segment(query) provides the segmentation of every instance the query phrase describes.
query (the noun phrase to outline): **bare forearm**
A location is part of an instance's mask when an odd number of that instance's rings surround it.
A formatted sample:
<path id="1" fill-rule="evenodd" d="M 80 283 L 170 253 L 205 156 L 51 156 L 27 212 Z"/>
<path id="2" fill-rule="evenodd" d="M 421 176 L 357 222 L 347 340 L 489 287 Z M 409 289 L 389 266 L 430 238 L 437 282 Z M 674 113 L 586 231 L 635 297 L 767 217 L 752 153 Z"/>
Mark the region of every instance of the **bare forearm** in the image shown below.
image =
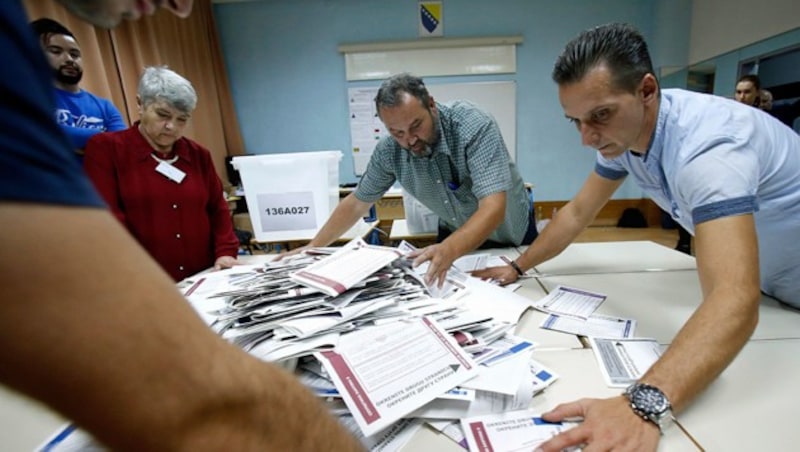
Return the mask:
<path id="1" fill-rule="evenodd" d="M 12 259 L 0 260 L 0 283 L 4 288 L 0 309 L 0 361 L 9 364 L 0 368 L 0 380 L 11 387 L 38 398 L 90 431 L 106 444 L 118 450 L 145 450 L 212 449 L 223 442 L 263 449 L 303 437 L 298 422 L 312 419 L 344 444 L 350 440 L 303 388 L 282 372 L 251 357 L 211 333 L 176 290 L 172 282 L 107 212 L 95 209 L 0 204 L 0 227 L 5 232 L 1 247 Z"/>
<path id="2" fill-rule="evenodd" d="M 534 242 L 516 262 L 523 270 L 527 270 L 538 264 L 554 257 L 562 251 L 588 226 L 615 191 L 622 183 L 624 179 L 612 180 L 606 179 L 592 171 L 575 198 L 562 208 Z"/>
<path id="3" fill-rule="evenodd" d="M 758 293 L 749 295 L 757 299 L 739 303 L 736 299 L 746 295 L 737 291 L 720 291 L 707 298 L 680 331 L 664 354 L 643 377 L 642 381 L 652 384 L 664 391 L 676 411 L 683 409 L 721 373 L 735 357 L 753 333 L 758 320 Z M 734 306 L 744 306 L 737 310 Z"/>
<path id="4" fill-rule="evenodd" d="M 696 245 L 698 273 L 703 291 L 703 302 L 684 326 L 662 358 L 653 366 L 644 379 L 662 389 L 678 411 L 689 404 L 691 400 L 722 372 L 746 343 L 757 325 L 760 296 L 759 283 L 758 248 L 754 220 L 750 214 L 717 219 L 696 225 L 697 238 Z"/>
<path id="5" fill-rule="evenodd" d="M 575 215 L 573 207 L 570 203 L 560 210 L 536 239 L 516 261 L 523 271 L 527 270 L 558 255 L 584 230 L 593 217 L 588 218 L 582 218 Z"/>
<path id="6" fill-rule="evenodd" d="M 371 204 L 359 200 L 352 193 L 341 201 L 325 224 L 309 244 L 311 246 L 327 246 L 339 238 L 358 221 L 367 214 Z"/>

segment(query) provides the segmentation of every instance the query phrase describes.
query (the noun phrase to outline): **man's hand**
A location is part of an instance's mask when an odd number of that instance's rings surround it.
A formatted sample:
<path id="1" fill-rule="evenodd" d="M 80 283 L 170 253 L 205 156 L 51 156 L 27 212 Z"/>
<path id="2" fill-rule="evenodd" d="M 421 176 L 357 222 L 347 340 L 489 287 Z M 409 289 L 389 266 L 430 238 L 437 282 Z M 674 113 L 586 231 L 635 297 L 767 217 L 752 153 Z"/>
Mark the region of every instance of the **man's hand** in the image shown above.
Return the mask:
<path id="1" fill-rule="evenodd" d="M 558 452 L 567 447 L 583 445 L 583 451 L 602 451 L 606 450 L 623 451 L 653 451 L 657 449 L 660 433 L 657 426 L 635 414 L 624 395 L 608 399 L 583 399 L 573 402 L 559 405 L 553 410 L 542 415 L 545 420 L 553 422 L 561 421 L 567 418 L 583 418 L 583 423 L 556 436 L 538 447 L 536 451 L 547 452 Z"/>
<path id="2" fill-rule="evenodd" d="M 233 267 L 233 266 L 238 264 L 236 257 L 228 256 L 222 256 L 217 258 L 214 265 L 214 270 L 219 270 Z"/>
<path id="3" fill-rule="evenodd" d="M 429 285 L 436 283 L 440 289 L 443 285 L 448 271 L 454 261 L 458 256 L 444 243 L 438 243 L 413 252 L 409 254 L 409 258 L 414 258 L 412 266 L 417 267 L 425 262 L 430 261 L 429 267 L 425 276 L 425 282 Z"/>
<path id="4" fill-rule="evenodd" d="M 299 247 L 289 251 L 282 252 L 275 257 L 274 261 L 279 261 L 285 258 L 300 254 L 314 247 L 310 245 L 305 245 L 300 247 Z"/>
<path id="5" fill-rule="evenodd" d="M 502 285 L 506 285 L 515 282 L 519 277 L 515 269 L 509 265 L 503 266 L 491 267 L 471 272 L 471 275 L 482 280 L 492 279 L 499 282 Z"/>

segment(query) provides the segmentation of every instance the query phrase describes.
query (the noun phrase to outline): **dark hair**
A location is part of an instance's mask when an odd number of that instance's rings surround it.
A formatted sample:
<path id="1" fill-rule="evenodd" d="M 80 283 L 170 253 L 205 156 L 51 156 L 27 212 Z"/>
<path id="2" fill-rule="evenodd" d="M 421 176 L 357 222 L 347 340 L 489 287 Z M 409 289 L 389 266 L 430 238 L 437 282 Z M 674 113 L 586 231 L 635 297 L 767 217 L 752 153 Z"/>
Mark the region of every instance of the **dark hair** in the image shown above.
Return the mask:
<path id="1" fill-rule="evenodd" d="M 70 30 L 60 23 L 50 18 L 41 18 L 29 23 L 34 32 L 42 41 L 46 41 L 49 36 L 55 34 L 65 35 L 71 37 L 77 41 L 74 35 Z"/>
<path id="2" fill-rule="evenodd" d="M 382 107 L 393 107 L 397 105 L 400 100 L 398 94 L 403 93 L 407 93 L 418 99 L 426 109 L 430 109 L 430 95 L 421 78 L 412 75 L 408 73 L 402 73 L 393 76 L 386 80 L 382 83 L 375 98 L 376 111 L 379 113 Z"/>
<path id="3" fill-rule="evenodd" d="M 737 84 L 744 81 L 752 83 L 756 91 L 760 91 L 761 89 L 761 84 L 760 79 L 757 75 L 751 74 L 741 76 L 737 81 Z"/>
<path id="4" fill-rule="evenodd" d="M 605 64 L 611 73 L 613 87 L 634 93 L 639 83 L 646 74 L 654 74 L 652 63 L 645 40 L 638 30 L 628 24 L 612 23 L 599 26 L 585 31 L 569 42 L 555 64 L 551 78 L 559 85 L 574 83 L 582 80 L 589 71 L 601 64 Z"/>

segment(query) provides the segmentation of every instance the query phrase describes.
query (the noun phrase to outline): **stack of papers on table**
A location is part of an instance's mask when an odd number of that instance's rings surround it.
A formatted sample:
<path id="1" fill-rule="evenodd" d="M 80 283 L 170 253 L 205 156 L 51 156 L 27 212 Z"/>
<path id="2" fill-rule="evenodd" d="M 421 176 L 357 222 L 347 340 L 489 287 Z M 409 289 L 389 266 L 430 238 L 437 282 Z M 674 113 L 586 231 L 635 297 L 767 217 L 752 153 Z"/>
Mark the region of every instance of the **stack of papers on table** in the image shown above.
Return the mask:
<path id="1" fill-rule="evenodd" d="M 340 249 L 320 249 L 258 266 L 246 266 L 206 274 L 187 283 L 184 293 L 217 334 L 261 359 L 282 365 L 296 373 L 300 381 L 326 402 L 365 446 L 378 450 L 394 450 L 426 421 L 436 423 L 457 441 L 466 441 L 460 431 L 461 418 L 525 409 L 534 395 L 558 379 L 558 375 L 530 358 L 536 344 L 511 334 L 520 316 L 530 305 L 530 300 L 474 278 L 454 266 L 449 271 L 443 288 L 425 285 L 425 267 L 413 268 L 407 254 L 414 249 L 373 246 L 356 239 Z M 484 265 L 489 256 L 483 255 L 458 262 L 466 272 Z"/>

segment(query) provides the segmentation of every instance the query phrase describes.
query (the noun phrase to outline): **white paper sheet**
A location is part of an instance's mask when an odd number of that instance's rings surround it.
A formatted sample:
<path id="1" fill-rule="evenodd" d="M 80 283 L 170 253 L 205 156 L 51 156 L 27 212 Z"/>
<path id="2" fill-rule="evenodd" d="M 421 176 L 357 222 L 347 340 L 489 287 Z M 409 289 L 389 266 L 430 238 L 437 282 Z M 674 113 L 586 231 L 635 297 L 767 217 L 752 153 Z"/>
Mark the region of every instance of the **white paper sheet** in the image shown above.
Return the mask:
<path id="1" fill-rule="evenodd" d="M 594 314 L 585 319 L 555 314 L 550 314 L 540 325 L 541 328 L 577 335 L 592 337 L 617 338 L 629 338 L 634 336 L 636 324 L 636 320 Z"/>
<path id="2" fill-rule="evenodd" d="M 369 436 L 387 427 L 407 414 L 475 375 L 477 371 L 477 365 L 443 329 L 427 318 L 418 318 L 365 329 L 342 336 L 335 350 L 315 354 L 325 367 L 364 434 Z"/>
<path id="3" fill-rule="evenodd" d="M 573 316 L 585 319 L 589 317 L 600 305 L 606 299 L 605 295 L 565 286 L 559 286 L 541 299 L 532 303 L 533 307 L 545 312 Z"/>
<path id="4" fill-rule="evenodd" d="M 611 387 L 625 387 L 642 377 L 652 365 L 661 356 L 662 348 L 655 339 L 643 338 L 620 339 L 616 338 L 590 338 L 590 343 L 607 384 Z"/>
<path id="5" fill-rule="evenodd" d="M 560 423 L 550 423 L 543 420 L 536 411 L 529 410 L 504 413 L 461 419 L 462 428 L 467 439 L 470 451 L 489 452 L 516 451 L 532 451 L 537 446 L 570 427 L 571 425 Z"/>

